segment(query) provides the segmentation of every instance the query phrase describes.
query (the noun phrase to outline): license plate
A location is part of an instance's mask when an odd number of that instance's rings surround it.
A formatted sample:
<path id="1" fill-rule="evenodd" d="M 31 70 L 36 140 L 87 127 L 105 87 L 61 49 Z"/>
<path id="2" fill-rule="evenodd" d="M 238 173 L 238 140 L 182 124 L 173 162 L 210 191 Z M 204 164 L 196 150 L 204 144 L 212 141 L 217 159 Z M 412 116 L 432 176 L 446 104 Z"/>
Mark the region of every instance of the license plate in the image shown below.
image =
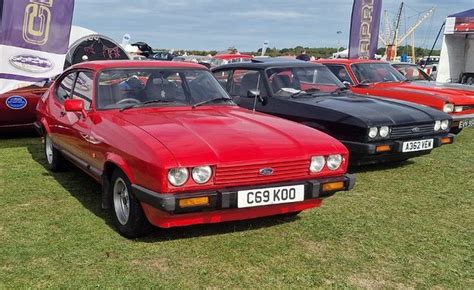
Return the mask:
<path id="1" fill-rule="evenodd" d="M 238 191 L 238 208 L 243 208 L 260 206 L 277 204 L 297 202 L 304 200 L 304 195 L 305 189 L 304 185 L 296 185 L 292 186 L 286 186 L 266 188 L 247 190 Z"/>
<path id="2" fill-rule="evenodd" d="M 433 139 L 426 139 L 424 140 L 420 140 L 403 142 L 403 147 L 402 152 L 411 152 L 428 150 L 433 149 Z"/>
<path id="3" fill-rule="evenodd" d="M 460 129 L 468 127 L 473 127 L 474 125 L 474 119 L 466 119 L 468 120 L 464 120 L 460 121 L 459 126 Z"/>

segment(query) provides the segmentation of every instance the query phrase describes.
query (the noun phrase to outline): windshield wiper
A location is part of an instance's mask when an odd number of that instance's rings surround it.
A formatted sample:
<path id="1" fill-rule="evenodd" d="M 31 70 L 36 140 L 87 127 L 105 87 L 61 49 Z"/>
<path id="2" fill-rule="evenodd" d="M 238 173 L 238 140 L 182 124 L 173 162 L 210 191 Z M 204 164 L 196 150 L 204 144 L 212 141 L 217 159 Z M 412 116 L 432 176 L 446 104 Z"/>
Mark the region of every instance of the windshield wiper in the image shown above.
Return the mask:
<path id="1" fill-rule="evenodd" d="M 320 89 L 318 88 L 311 88 L 307 90 L 303 90 L 298 92 L 291 95 L 292 98 L 309 98 L 316 97 L 315 93 L 320 91 Z"/>
<path id="2" fill-rule="evenodd" d="M 231 101 L 231 99 L 227 97 L 216 97 L 218 98 L 210 99 L 203 101 L 197 103 L 192 106 L 192 108 L 195 108 L 202 105 L 216 101 Z"/>
<path id="3" fill-rule="evenodd" d="M 140 107 L 147 104 L 158 103 L 167 103 L 174 102 L 174 101 L 159 99 L 152 99 L 154 100 L 150 100 L 143 102 L 129 105 L 121 108 L 119 111 L 122 112 L 125 110 L 132 108 Z"/>

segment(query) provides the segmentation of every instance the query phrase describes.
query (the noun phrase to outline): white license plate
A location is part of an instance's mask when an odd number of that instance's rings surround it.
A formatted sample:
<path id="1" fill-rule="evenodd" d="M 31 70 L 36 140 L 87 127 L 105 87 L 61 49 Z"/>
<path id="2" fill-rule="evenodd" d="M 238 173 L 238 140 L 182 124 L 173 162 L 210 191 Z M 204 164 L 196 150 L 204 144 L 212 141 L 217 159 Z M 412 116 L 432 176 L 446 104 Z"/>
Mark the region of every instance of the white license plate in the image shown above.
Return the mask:
<path id="1" fill-rule="evenodd" d="M 428 150 L 433 149 L 433 139 L 426 139 L 424 140 L 420 140 L 403 142 L 403 147 L 402 152 L 411 152 Z"/>
<path id="2" fill-rule="evenodd" d="M 238 208 L 243 208 L 277 204 L 297 202 L 304 200 L 304 195 L 305 189 L 304 185 L 295 185 L 293 186 L 286 186 L 266 188 L 247 190 L 238 191 Z"/>
<path id="3" fill-rule="evenodd" d="M 460 121 L 459 126 L 460 129 L 468 127 L 473 127 L 474 125 L 474 119 L 466 119 L 468 120 L 464 120 Z"/>

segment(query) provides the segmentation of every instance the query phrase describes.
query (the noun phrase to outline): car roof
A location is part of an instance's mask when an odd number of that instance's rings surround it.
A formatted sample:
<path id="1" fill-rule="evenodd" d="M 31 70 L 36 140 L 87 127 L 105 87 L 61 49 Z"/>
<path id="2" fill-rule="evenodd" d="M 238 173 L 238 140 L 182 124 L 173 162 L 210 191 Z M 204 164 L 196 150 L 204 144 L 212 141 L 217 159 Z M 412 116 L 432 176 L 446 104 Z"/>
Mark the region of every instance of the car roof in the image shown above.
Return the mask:
<path id="1" fill-rule="evenodd" d="M 82 68 L 94 70 L 98 70 L 116 68 L 184 68 L 201 69 L 205 68 L 204 66 L 197 64 L 189 62 L 173 62 L 167 61 L 145 60 L 103 60 L 101 61 L 88 61 L 73 65 L 71 68 Z"/>
<path id="2" fill-rule="evenodd" d="M 238 68 L 247 69 L 264 69 L 268 68 L 289 67 L 309 67 L 322 66 L 322 64 L 301 61 L 292 59 L 288 60 L 289 59 L 275 58 L 266 58 L 264 61 L 262 57 L 258 59 L 254 59 L 250 62 L 241 62 L 231 63 L 215 67 L 211 70 L 217 70 Z"/>
<path id="3" fill-rule="evenodd" d="M 314 61 L 314 62 L 321 63 L 328 63 L 343 64 L 362 63 L 387 63 L 387 62 L 379 60 L 367 59 L 348 59 L 336 58 L 334 59 L 319 59 Z"/>

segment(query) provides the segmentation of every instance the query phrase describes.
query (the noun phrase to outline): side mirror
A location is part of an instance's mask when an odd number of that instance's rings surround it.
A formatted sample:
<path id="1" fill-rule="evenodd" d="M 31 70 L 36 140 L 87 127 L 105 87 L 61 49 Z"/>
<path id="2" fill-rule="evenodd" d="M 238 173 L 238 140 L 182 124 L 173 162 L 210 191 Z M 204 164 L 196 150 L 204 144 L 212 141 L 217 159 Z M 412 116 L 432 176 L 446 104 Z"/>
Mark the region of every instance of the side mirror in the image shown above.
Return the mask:
<path id="1" fill-rule="evenodd" d="M 259 98 L 260 96 L 260 90 L 256 89 L 252 89 L 254 90 L 248 90 L 247 93 L 247 97 L 252 98 Z"/>
<path id="2" fill-rule="evenodd" d="M 64 108 L 66 112 L 80 112 L 85 118 L 86 114 L 86 113 L 84 109 L 84 101 L 80 99 L 66 99 L 64 103 Z"/>
<path id="3" fill-rule="evenodd" d="M 341 82 L 343 83 L 346 88 L 350 88 L 351 86 L 350 82 L 346 81 Z"/>
<path id="4" fill-rule="evenodd" d="M 266 105 L 268 102 L 268 101 L 267 97 L 265 97 L 261 96 L 260 90 L 256 89 L 252 90 L 248 90 L 247 93 L 247 97 L 252 98 L 256 98 L 260 103 L 261 101 L 262 105 Z"/>

